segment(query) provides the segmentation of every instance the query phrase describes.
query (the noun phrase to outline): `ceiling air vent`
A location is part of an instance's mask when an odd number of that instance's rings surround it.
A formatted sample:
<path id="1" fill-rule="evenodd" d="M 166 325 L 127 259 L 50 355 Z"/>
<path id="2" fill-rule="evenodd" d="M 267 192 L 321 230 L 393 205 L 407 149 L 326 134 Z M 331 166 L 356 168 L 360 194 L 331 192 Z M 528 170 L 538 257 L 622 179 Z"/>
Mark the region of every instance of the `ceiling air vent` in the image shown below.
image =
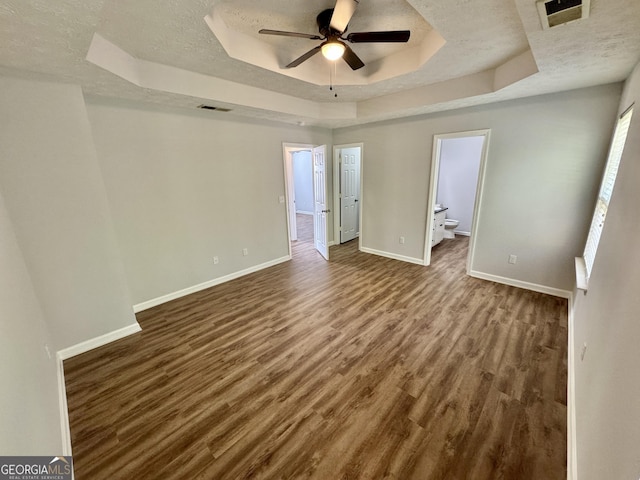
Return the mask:
<path id="1" fill-rule="evenodd" d="M 590 0 L 540 0 L 537 5 L 543 28 L 546 29 L 565 24 L 588 17 L 590 6 Z"/>
<path id="2" fill-rule="evenodd" d="M 196 108 L 208 110 L 213 110 L 223 112 L 229 112 L 232 110 L 227 108 L 218 107 L 207 105 L 201 104 L 203 105 L 200 105 Z"/>

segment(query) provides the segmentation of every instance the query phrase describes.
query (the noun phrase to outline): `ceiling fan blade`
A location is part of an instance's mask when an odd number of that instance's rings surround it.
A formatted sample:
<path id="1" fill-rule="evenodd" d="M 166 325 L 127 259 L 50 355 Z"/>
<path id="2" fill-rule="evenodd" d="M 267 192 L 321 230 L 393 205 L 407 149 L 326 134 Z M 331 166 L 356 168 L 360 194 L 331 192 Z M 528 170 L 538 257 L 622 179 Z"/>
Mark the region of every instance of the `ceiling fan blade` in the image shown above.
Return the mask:
<path id="1" fill-rule="evenodd" d="M 304 38 L 314 40 L 321 40 L 324 38 L 317 35 L 313 35 L 309 34 L 293 32 L 282 31 L 266 29 L 262 29 L 257 33 L 263 34 L 283 36 L 294 37 Z"/>
<path id="2" fill-rule="evenodd" d="M 365 66 L 365 65 L 362 61 L 348 45 L 345 45 L 345 50 L 343 56 L 344 61 L 350 66 L 352 70 L 356 70 L 361 68 Z"/>
<path id="3" fill-rule="evenodd" d="M 310 50 L 286 66 L 285 68 L 292 68 L 296 67 L 316 54 L 321 51 L 321 46 L 318 46 Z"/>
<path id="4" fill-rule="evenodd" d="M 410 37 L 410 30 L 400 30 L 398 31 L 366 32 L 350 33 L 346 38 L 346 40 L 352 43 L 384 42 L 391 42 L 404 43 L 408 41 Z"/>
<path id="5" fill-rule="evenodd" d="M 330 28 L 341 33 L 345 31 L 354 13 L 359 2 L 358 0 L 337 0 L 330 23 Z"/>

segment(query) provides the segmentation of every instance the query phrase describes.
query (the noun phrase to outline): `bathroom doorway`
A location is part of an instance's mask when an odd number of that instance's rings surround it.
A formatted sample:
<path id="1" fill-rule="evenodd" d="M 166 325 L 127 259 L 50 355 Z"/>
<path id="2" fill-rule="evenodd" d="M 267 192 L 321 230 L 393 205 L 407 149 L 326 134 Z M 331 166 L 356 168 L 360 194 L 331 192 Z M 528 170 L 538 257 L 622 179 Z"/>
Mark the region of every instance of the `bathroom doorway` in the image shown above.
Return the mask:
<path id="1" fill-rule="evenodd" d="M 435 135 L 433 144 L 430 192 L 428 203 L 428 212 L 424 260 L 425 265 L 430 265 L 431 259 L 432 241 L 434 237 L 434 210 L 445 208 L 446 219 L 455 220 L 447 223 L 448 236 L 469 236 L 470 240 L 467 261 L 467 273 L 472 263 L 475 246 L 475 228 L 479 215 L 479 207 L 481 203 L 485 164 L 488 149 L 489 129 L 464 132 Z M 442 241 L 452 241 L 446 238 Z"/>

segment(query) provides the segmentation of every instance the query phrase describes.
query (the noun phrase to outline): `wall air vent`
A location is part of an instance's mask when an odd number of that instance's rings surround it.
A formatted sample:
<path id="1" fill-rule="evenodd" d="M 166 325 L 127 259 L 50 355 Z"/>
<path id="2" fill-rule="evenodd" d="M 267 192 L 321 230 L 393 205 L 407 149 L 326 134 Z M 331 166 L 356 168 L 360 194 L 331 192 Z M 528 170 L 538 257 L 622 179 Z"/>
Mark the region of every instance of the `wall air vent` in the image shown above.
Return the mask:
<path id="1" fill-rule="evenodd" d="M 218 107 L 207 105 L 201 104 L 203 105 L 200 105 L 196 108 L 208 110 L 213 110 L 223 112 L 229 112 L 232 110 L 227 108 Z"/>
<path id="2" fill-rule="evenodd" d="M 568 23 L 589 17 L 590 4 L 590 0 L 539 0 L 537 5 L 543 29 L 547 29 Z"/>

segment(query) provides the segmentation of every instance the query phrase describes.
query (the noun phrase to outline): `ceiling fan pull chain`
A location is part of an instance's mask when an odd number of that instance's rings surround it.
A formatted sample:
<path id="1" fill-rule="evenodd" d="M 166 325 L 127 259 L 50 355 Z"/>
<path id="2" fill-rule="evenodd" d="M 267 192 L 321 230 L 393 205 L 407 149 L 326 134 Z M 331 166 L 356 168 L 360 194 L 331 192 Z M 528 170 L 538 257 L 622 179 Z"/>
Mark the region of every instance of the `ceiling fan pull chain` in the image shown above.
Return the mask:
<path id="1" fill-rule="evenodd" d="M 337 83 L 337 62 L 333 62 L 333 72 L 331 70 L 331 64 L 330 67 L 330 79 L 331 77 L 332 72 L 333 74 L 333 80 L 329 83 L 331 83 L 330 90 L 333 90 L 333 84 L 336 83 Z M 337 93 L 334 92 L 334 97 L 336 98 L 338 97 Z"/>

